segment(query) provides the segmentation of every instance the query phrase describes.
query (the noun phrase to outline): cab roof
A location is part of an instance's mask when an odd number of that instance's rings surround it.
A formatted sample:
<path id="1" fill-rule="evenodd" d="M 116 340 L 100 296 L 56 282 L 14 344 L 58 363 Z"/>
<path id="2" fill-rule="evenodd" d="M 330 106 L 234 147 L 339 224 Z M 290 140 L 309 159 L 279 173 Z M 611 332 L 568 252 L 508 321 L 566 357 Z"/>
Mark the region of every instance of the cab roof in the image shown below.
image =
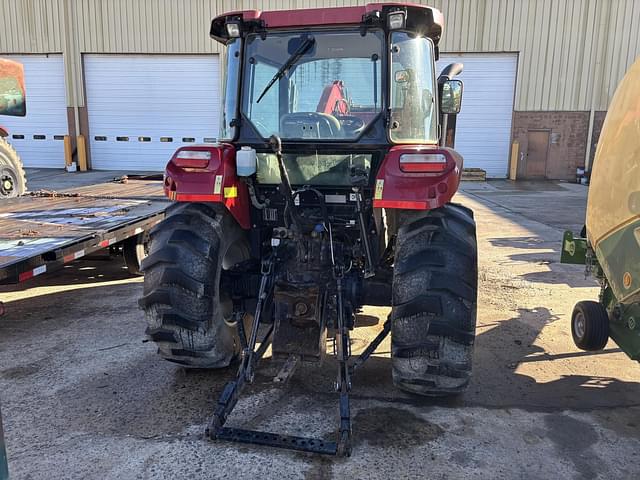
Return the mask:
<path id="1" fill-rule="evenodd" d="M 390 12 L 405 11 L 406 29 L 431 38 L 436 46 L 440 39 L 444 24 L 443 14 L 437 9 L 423 5 L 408 3 L 372 3 L 361 6 L 320 8 L 270 11 L 250 10 L 228 12 L 212 19 L 210 34 L 212 38 L 222 43 L 227 43 L 230 39 L 226 29 L 226 22 L 231 21 L 240 21 L 244 31 L 267 31 L 271 29 L 301 28 L 319 26 L 362 25 L 386 27 L 386 17 Z"/>

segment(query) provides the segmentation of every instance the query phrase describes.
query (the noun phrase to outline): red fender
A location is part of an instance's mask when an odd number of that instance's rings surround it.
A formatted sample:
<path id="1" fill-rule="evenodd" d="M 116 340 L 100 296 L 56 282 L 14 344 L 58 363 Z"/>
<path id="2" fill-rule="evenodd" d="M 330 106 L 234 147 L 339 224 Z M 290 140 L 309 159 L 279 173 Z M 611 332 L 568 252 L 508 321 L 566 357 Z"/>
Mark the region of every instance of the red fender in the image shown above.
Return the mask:
<path id="1" fill-rule="evenodd" d="M 453 149 L 431 145 L 406 145 L 391 148 L 383 161 L 376 178 L 373 207 L 380 208 L 426 210 L 438 208 L 449 202 L 458 189 L 463 165 L 463 158 Z M 406 164 L 402 167 L 400 163 L 400 157 L 404 154 L 428 154 L 441 155 L 444 161 L 435 165 L 438 170 L 430 171 L 409 171 L 412 169 L 425 167 L 429 169 L 429 164 L 416 165 Z"/>
<path id="2" fill-rule="evenodd" d="M 211 202 L 224 204 L 229 211 L 243 229 L 250 229 L 249 195 L 246 184 L 240 181 L 236 174 L 236 149 L 229 143 L 209 146 L 191 146 L 179 148 L 166 166 L 164 184 L 165 195 L 171 200 L 181 202 Z M 179 153 L 185 151 L 196 151 L 209 152 L 211 157 L 207 160 L 179 159 Z"/>

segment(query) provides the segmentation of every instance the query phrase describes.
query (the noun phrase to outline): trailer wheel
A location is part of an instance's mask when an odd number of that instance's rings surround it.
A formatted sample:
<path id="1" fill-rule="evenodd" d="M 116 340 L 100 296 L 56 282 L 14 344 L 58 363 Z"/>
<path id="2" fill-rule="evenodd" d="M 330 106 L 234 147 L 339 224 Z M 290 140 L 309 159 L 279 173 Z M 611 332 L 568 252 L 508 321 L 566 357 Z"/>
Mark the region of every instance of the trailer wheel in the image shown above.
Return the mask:
<path id="1" fill-rule="evenodd" d="M 143 260 L 147 257 L 149 250 L 149 234 L 147 230 L 141 233 L 128 238 L 122 242 L 122 252 L 127 269 L 131 275 L 142 275 L 141 266 Z"/>
<path id="2" fill-rule="evenodd" d="M 22 195 L 26 192 L 26 178 L 22 163 L 17 153 L 14 149 L 4 138 L 0 137 L 0 199 L 16 197 Z"/>
<path id="3" fill-rule="evenodd" d="M 594 301 L 580 301 L 575 305 L 572 316 L 571 329 L 573 340 L 576 346 L 581 349 L 587 351 L 592 351 L 601 350 L 606 346 L 609 336 L 609 319 L 607 311 L 602 304 Z"/>
<path id="4" fill-rule="evenodd" d="M 144 274 L 144 295 L 140 301 L 148 323 L 147 334 L 158 346 L 158 353 L 165 359 L 188 367 L 205 368 L 219 368 L 227 366 L 238 352 L 239 346 L 229 319 L 232 312 L 227 302 L 220 300 L 228 297 L 220 288 L 221 272 L 248 258 L 250 249 L 246 235 L 223 206 L 197 203 L 181 203 L 169 207 L 164 220 L 151 230 L 151 247 L 148 257 L 143 260 L 142 267 Z"/>
<path id="5" fill-rule="evenodd" d="M 394 383 L 398 388 L 413 393 L 430 396 L 457 395 L 466 389 L 471 377 L 473 345 L 475 337 L 477 294 L 477 258 L 476 229 L 472 211 L 460 205 L 448 204 L 434 211 L 396 211 L 396 221 L 399 226 L 396 239 L 393 277 L 391 342 L 392 348 L 392 374 Z"/>

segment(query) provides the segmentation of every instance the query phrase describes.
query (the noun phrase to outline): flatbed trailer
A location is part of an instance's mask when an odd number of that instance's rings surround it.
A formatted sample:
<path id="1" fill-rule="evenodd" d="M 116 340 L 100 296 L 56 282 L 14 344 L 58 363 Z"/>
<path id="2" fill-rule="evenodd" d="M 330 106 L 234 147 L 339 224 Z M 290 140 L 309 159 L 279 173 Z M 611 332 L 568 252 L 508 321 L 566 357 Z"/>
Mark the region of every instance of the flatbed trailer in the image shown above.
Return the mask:
<path id="1" fill-rule="evenodd" d="M 170 204 L 162 192 L 162 180 L 145 180 L 125 179 L 118 182 L 104 183 L 55 192 L 40 191 L 0 203 L 0 284 L 12 284 L 24 282 L 36 276 L 54 271 L 73 261 L 100 250 L 111 247 L 127 239 L 143 234 L 164 218 L 164 210 Z"/>

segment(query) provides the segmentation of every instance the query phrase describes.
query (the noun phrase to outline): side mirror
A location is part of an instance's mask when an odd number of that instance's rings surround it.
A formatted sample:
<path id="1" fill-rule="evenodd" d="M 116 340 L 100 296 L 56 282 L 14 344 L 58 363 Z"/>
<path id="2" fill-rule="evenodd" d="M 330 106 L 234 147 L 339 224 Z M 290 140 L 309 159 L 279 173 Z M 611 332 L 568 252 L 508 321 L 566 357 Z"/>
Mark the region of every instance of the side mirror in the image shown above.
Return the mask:
<path id="1" fill-rule="evenodd" d="M 445 114 L 456 114 L 460 112 L 462 99 L 463 85 L 461 80 L 454 79 L 452 80 L 447 80 L 442 83 L 440 103 L 441 101 L 441 112 Z"/>
<path id="2" fill-rule="evenodd" d="M 0 59 L 0 115 L 15 116 L 26 116 L 26 100 L 24 84 L 24 70 L 21 64 L 13 61 Z"/>

